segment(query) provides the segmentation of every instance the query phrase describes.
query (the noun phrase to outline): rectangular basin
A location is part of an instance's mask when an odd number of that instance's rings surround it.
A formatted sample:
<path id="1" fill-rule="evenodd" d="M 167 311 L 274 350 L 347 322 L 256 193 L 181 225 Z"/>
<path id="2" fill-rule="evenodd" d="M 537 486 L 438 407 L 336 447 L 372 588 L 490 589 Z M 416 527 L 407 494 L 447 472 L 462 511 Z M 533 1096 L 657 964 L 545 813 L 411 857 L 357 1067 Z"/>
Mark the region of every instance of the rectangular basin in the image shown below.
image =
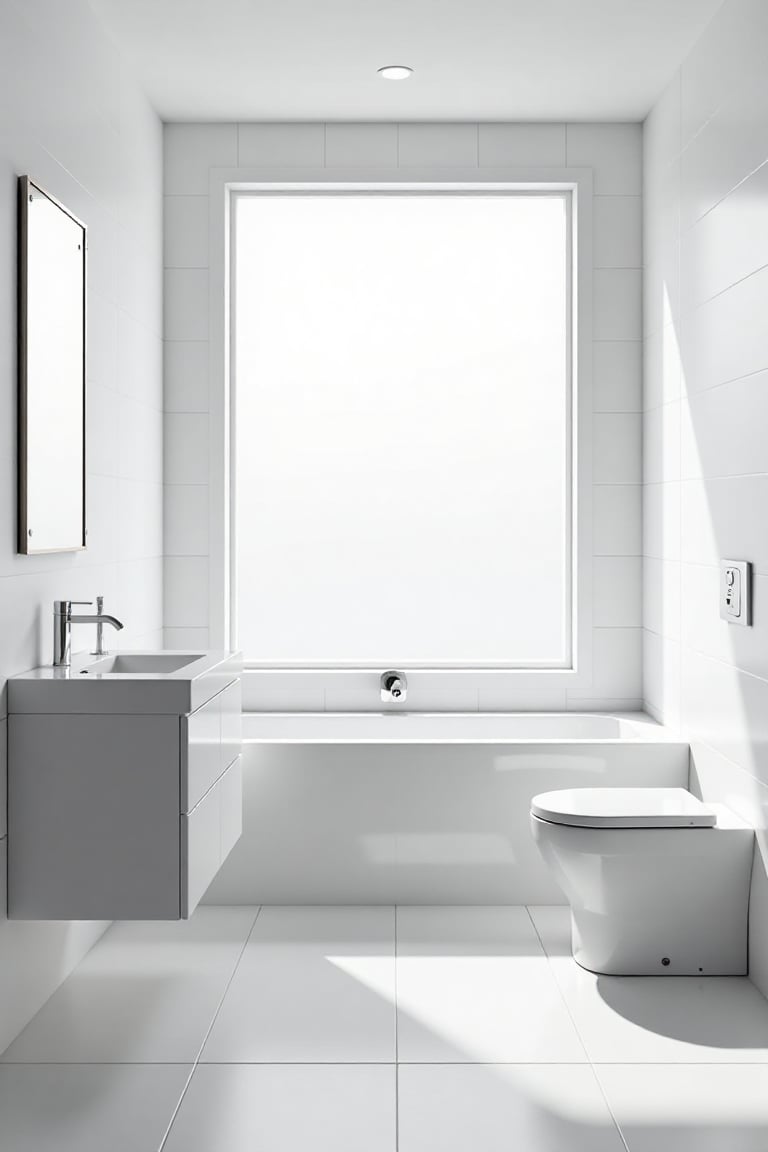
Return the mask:
<path id="1" fill-rule="evenodd" d="M 175 651 L 129 652 L 125 651 L 97 659 L 87 654 L 73 656 L 71 667 L 40 667 L 10 678 L 8 682 L 8 713 L 69 714 L 97 715 L 101 714 L 186 715 L 199 708 L 239 676 L 242 665 L 241 654 L 222 651 L 195 652 Z"/>

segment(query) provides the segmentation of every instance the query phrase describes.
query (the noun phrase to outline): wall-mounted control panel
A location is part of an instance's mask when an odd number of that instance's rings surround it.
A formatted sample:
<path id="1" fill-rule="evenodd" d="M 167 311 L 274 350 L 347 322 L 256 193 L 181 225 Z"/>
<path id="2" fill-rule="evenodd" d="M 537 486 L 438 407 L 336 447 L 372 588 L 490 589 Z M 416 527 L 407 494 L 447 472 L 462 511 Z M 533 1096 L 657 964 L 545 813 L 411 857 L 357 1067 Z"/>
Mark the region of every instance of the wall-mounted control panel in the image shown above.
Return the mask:
<path id="1" fill-rule="evenodd" d="M 730 623 L 746 626 L 751 624 L 751 566 L 748 561 L 720 560 L 720 617 Z"/>

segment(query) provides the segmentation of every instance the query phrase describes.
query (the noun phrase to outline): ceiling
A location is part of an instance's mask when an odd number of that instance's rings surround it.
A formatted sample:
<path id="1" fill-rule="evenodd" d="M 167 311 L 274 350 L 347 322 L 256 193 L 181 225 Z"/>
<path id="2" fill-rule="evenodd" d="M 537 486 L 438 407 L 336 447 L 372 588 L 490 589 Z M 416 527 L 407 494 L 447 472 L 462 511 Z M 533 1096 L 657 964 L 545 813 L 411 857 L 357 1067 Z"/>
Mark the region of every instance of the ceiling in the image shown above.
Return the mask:
<path id="1" fill-rule="evenodd" d="M 135 68 L 156 109 L 164 120 L 479 120 L 642 120 L 723 0 L 90 0 Z M 401 62 L 415 69 L 406 81 L 382 81 L 375 73 L 380 66 Z"/>

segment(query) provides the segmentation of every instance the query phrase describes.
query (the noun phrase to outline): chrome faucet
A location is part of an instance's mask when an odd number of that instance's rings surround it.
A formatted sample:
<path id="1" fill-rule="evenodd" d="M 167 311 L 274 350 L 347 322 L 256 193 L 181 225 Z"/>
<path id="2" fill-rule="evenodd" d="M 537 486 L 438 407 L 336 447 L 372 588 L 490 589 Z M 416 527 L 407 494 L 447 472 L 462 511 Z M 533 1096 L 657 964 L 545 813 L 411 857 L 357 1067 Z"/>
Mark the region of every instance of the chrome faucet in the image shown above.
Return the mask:
<path id="1" fill-rule="evenodd" d="M 96 615 L 72 614 L 72 605 L 90 605 L 93 601 L 83 602 L 64 600 L 56 600 L 54 604 L 53 616 L 54 624 L 54 654 L 53 663 L 54 667 L 69 667 L 71 663 L 71 624 L 76 623 L 95 623 L 99 629 L 106 623 L 121 631 L 123 624 L 118 619 L 99 611 Z M 101 647 L 101 636 L 97 635 L 97 649 Z M 103 603 L 103 598 L 99 597 L 99 608 Z M 96 652 L 98 656 L 104 652 Z"/>
<path id="2" fill-rule="evenodd" d="M 102 618 L 103 614 L 104 597 L 100 595 L 96 598 L 97 617 L 96 630 L 96 645 L 94 650 L 92 650 L 91 654 L 99 657 L 108 655 L 110 653 L 104 648 L 103 637 L 103 622 Z"/>
<path id="3" fill-rule="evenodd" d="M 381 675 L 380 682 L 381 698 L 383 702 L 395 702 L 401 704 L 405 702 L 407 691 L 407 681 L 405 675 L 396 671 L 388 671 Z"/>

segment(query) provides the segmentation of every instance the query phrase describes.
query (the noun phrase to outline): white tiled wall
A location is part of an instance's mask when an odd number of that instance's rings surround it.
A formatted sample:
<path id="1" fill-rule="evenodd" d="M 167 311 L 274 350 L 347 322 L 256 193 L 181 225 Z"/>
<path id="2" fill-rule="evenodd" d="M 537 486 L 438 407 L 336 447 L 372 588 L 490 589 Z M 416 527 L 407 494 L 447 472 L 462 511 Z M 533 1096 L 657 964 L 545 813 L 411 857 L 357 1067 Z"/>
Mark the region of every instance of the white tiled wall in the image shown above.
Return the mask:
<path id="1" fill-rule="evenodd" d="M 768 629 L 765 618 L 768 588 L 768 278 L 768 7 L 763 0 L 727 0 L 647 119 L 644 132 L 645 222 L 644 549 L 645 697 L 649 708 L 667 723 L 681 726 L 693 745 L 693 778 L 707 799 L 726 801 L 759 829 L 751 906 L 751 969 L 754 980 L 768 994 L 768 727 Z M 755 566 L 754 627 L 745 629 L 721 622 L 718 615 L 719 558 L 749 559 Z"/>
<path id="2" fill-rule="evenodd" d="M 490 179 L 498 166 L 592 167 L 595 183 L 594 216 L 594 406 L 595 664 L 593 685 L 567 698 L 564 689 L 546 690 L 534 698 L 527 692 L 524 706 L 547 708 L 632 707 L 641 697 L 641 437 L 642 293 L 641 128 L 631 124 L 274 124 L 173 124 L 165 126 L 165 547 L 166 643 L 199 645 L 208 642 L 208 399 L 208 192 L 210 167 L 374 166 L 401 169 L 405 179 L 411 166 L 486 169 Z M 473 688 L 467 707 L 506 708 L 523 705 L 507 696 L 492 699 Z M 290 698 L 274 692 L 261 698 L 264 708 L 290 706 Z"/>
<path id="3" fill-rule="evenodd" d="M 121 643 L 159 647 L 162 641 L 162 324 L 161 259 L 162 134 L 158 119 L 130 79 L 120 55 L 101 30 L 86 0 L 5 0 L 0 7 L 0 286 L 0 819 L 0 838 L 5 836 L 6 678 L 51 659 L 51 609 L 54 598 L 92 599 L 102 592 L 110 610 L 126 621 Z M 28 173 L 71 208 L 89 226 L 88 349 L 88 548 L 85 552 L 38 557 L 16 556 L 16 293 L 17 175 Z M 103 924 L 5 922 L 5 839 L 0 839 L 0 1051 L 38 1008 L 103 931 Z M 79 629 L 73 638 L 76 649 L 92 643 L 91 631 Z"/>

